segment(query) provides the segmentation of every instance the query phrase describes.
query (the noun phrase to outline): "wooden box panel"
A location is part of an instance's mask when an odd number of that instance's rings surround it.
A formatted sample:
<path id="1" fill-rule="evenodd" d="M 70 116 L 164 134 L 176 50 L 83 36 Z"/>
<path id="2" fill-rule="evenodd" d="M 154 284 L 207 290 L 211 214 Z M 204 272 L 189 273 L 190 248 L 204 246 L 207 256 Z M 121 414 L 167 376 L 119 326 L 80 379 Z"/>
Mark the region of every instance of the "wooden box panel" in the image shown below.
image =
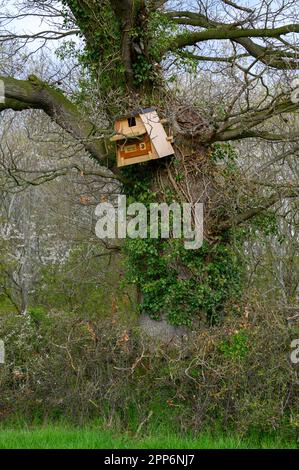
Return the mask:
<path id="1" fill-rule="evenodd" d="M 146 129 L 139 115 L 134 117 L 115 121 L 115 131 L 119 134 L 121 134 L 125 136 L 130 136 L 139 135 L 146 132 Z M 130 121 L 132 125 L 131 119 L 135 119 L 135 125 L 131 126 L 129 124 Z"/>
<path id="2" fill-rule="evenodd" d="M 156 111 L 152 111 L 148 113 L 141 114 L 140 117 L 143 123 L 150 138 L 152 144 L 159 158 L 174 154 L 174 150 L 168 138 L 164 128 L 160 121 Z"/>
<path id="3" fill-rule="evenodd" d="M 148 136 L 146 136 L 142 139 L 129 140 L 118 144 L 118 149 L 120 157 L 125 159 L 146 155 L 151 153 L 151 145 L 150 140 Z"/>

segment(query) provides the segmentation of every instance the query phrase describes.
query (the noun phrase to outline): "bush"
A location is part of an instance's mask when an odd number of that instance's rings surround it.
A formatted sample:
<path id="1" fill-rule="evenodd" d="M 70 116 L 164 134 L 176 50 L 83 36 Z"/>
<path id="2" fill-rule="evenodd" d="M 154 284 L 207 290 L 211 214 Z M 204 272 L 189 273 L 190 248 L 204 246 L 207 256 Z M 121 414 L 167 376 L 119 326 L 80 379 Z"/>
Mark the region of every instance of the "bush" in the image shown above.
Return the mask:
<path id="1" fill-rule="evenodd" d="M 149 416 L 151 421 L 165 418 L 182 429 L 199 431 L 206 427 L 231 429 L 244 434 L 252 430 L 264 432 L 283 430 L 295 435 L 299 425 L 299 393 L 296 372 L 289 359 L 289 347 L 291 339 L 298 335 L 298 329 L 289 330 L 280 313 L 255 312 L 255 323 L 243 318 L 230 319 L 222 326 L 210 327 L 193 334 L 180 348 L 170 348 L 162 345 L 154 349 L 137 329 L 127 327 L 116 318 L 112 320 L 88 321 L 72 314 L 36 311 L 25 317 L 10 314 L 0 317 L 0 337 L 6 341 L 6 364 L 1 366 L 0 385 L 1 389 L 0 408 L 0 417 L 4 419 L 13 415 L 20 414 L 29 420 L 67 417 L 79 423 L 100 417 L 110 423 L 116 420 L 126 427 L 134 429 Z"/>

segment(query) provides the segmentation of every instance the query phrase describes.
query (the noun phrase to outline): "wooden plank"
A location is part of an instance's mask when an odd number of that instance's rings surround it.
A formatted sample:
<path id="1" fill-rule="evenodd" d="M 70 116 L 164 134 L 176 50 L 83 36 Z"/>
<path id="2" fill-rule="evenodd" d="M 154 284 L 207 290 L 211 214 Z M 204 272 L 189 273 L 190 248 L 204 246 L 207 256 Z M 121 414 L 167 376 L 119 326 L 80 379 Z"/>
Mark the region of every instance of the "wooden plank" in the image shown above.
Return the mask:
<path id="1" fill-rule="evenodd" d="M 135 157 L 125 158 L 122 156 L 119 147 L 117 150 L 117 166 L 120 167 L 138 163 L 143 163 L 147 161 L 158 159 L 159 157 L 156 152 L 155 148 L 152 146 L 151 152 L 150 150 L 148 154 Z"/>
<path id="2" fill-rule="evenodd" d="M 147 133 L 146 131 L 147 130 L 143 128 L 138 131 L 130 131 L 125 134 L 116 134 L 110 138 L 111 143 L 112 142 L 116 141 L 129 139 L 141 136 Z M 134 129 L 133 127 L 132 129 Z"/>
<path id="3" fill-rule="evenodd" d="M 163 126 L 160 121 L 156 111 L 153 111 L 148 113 L 140 114 L 140 117 L 145 127 L 159 158 L 174 154 L 174 150 L 171 144 L 167 139 L 167 135 Z"/>
<path id="4" fill-rule="evenodd" d="M 140 117 L 141 116 L 136 116 L 135 119 L 136 125 L 132 126 L 129 126 L 129 119 L 116 120 L 115 125 L 115 130 L 117 134 L 122 134 L 126 136 L 130 136 L 139 135 L 145 132 L 146 132 L 145 126 L 144 125 Z"/>
<path id="5" fill-rule="evenodd" d="M 124 158 L 129 158 L 136 157 L 144 155 L 151 153 L 152 146 L 148 135 L 146 133 L 146 136 L 141 140 L 137 140 L 125 142 L 124 144 L 118 144 L 118 148 L 120 152 L 121 157 Z"/>
<path id="6" fill-rule="evenodd" d="M 124 158 L 121 156 L 119 151 L 118 150 L 117 157 L 117 166 L 120 167 L 138 163 L 142 163 L 153 159 L 153 155 L 152 154 L 148 154 L 141 156 L 138 157 Z"/>

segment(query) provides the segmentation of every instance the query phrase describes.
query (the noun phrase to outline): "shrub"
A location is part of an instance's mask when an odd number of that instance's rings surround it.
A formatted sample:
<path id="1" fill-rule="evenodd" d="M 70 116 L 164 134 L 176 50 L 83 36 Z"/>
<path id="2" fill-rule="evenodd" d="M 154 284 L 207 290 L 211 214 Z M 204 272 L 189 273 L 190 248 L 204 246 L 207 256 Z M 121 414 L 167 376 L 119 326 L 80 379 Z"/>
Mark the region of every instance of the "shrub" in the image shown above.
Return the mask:
<path id="1" fill-rule="evenodd" d="M 21 414 L 29 419 L 70 418 L 81 423 L 93 418 L 100 417 L 111 423 L 116 419 L 127 427 L 135 427 L 151 415 L 150 420 L 159 420 L 166 416 L 175 427 L 197 431 L 207 427 L 214 428 L 224 427 L 244 434 L 253 429 L 261 431 L 286 430 L 295 435 L 299 425 L 299 393 L 296 372 L 289 359 L 290 340 L 299 333 L 298 329 L 289 330 L 283 318 L 279 313 L 255 312 L 255 321 L 251 322 L 243 317 L 228 320 L 221 326 L 208 327 L 192 335 L 180 348 L 161 346 L 155 348 L 134 328 L 126 326 L 117 319 L 90 321 L 71 314 L 54 312 L 39 314 L 35 311 L 26 317 L 7 315 L 0 317 L 0 337 L 6 340 L 6 364 L 1 367 L 0 384 L 1 390 L 0 417 L 5 418 L 10 415 Z"/>

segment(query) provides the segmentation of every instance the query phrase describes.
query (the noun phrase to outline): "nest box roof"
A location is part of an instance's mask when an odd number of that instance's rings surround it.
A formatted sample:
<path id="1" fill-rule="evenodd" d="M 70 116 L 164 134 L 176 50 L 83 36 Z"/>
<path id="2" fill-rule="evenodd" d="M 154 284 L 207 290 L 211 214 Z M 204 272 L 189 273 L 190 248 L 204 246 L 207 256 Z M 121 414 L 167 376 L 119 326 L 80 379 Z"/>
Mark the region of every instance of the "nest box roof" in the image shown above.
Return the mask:
<path id="1" fill-rule="evenodd" d="M 149 107 L 151 108 L 138 108 L 126 114 L 120 115 L 116 117 L 116 121 L 133 117 L 155 111 L 157 110 L 153 107 Z"/>

